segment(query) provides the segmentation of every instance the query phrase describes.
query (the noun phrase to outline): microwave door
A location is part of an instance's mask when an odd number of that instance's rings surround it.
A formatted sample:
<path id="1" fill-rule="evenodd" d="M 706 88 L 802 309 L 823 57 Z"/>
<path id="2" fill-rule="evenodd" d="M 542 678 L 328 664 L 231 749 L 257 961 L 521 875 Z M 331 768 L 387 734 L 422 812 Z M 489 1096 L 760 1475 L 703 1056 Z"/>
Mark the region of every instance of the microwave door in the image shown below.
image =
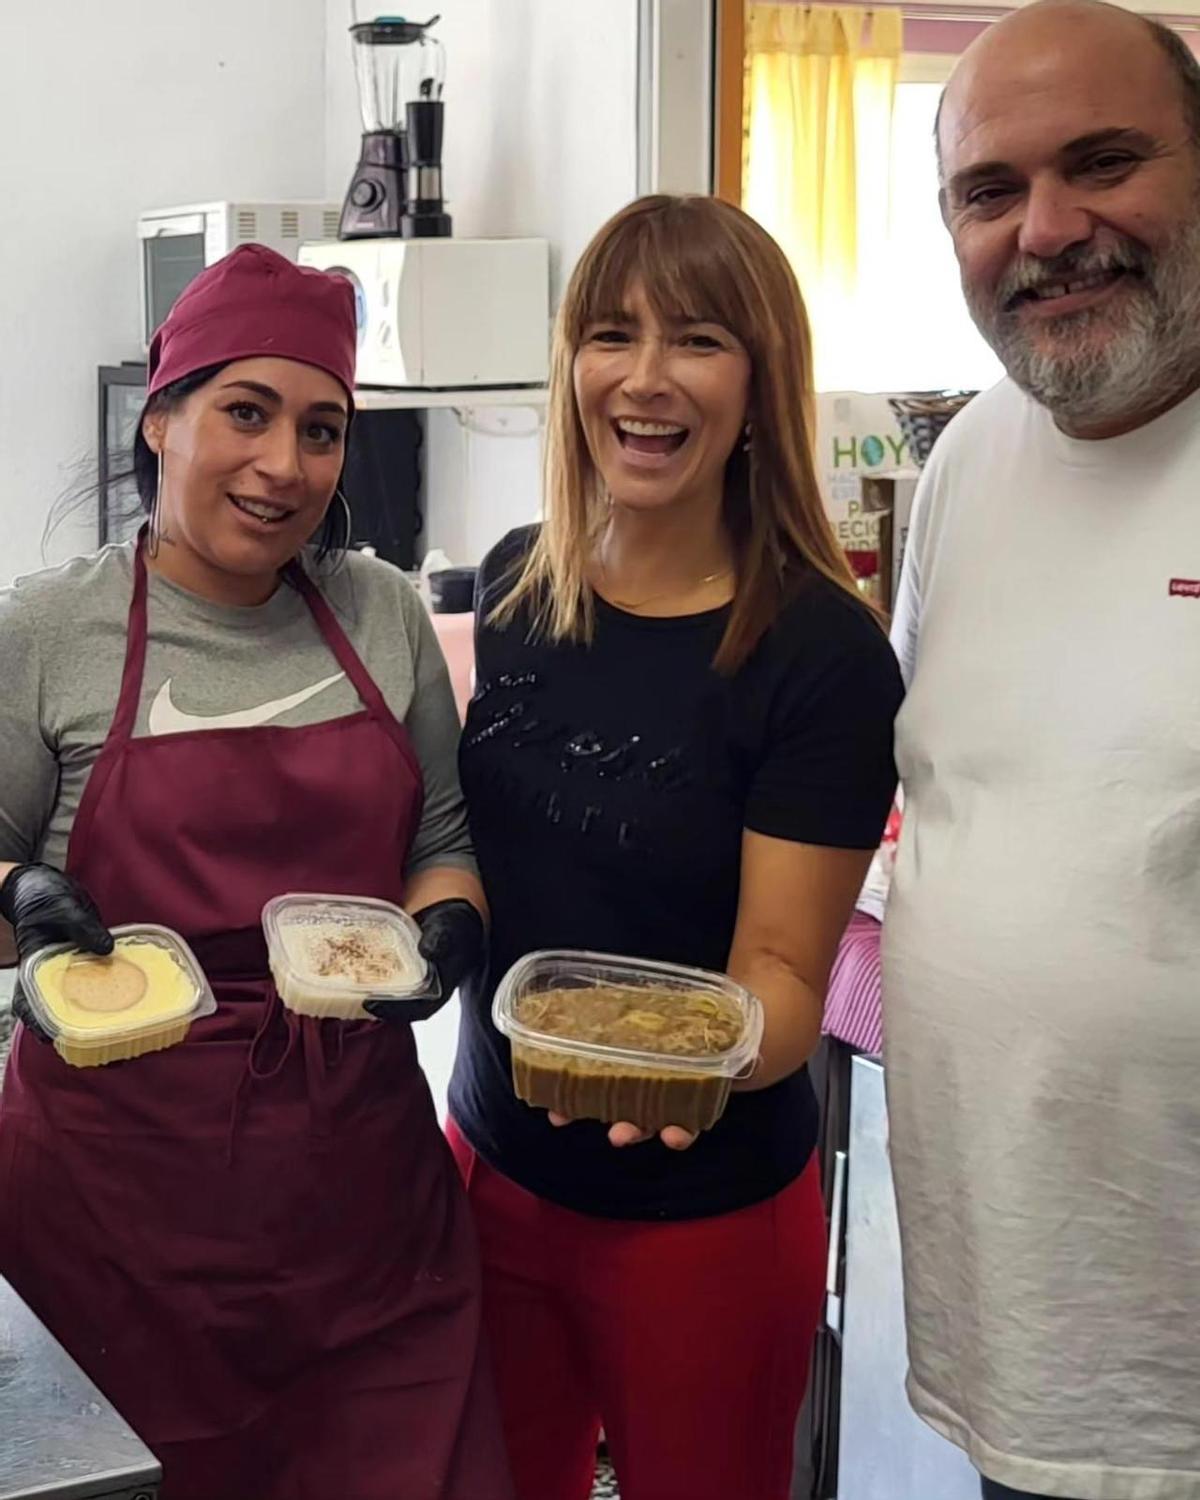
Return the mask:
<path id="1" fill-rule="evenodd" d="M 144 333 L 147 344 L 168 313 L 178 296 L 205 267 L 205 226 L 202 214 L 154 221 L 142 229 L 142 270 Z"/>

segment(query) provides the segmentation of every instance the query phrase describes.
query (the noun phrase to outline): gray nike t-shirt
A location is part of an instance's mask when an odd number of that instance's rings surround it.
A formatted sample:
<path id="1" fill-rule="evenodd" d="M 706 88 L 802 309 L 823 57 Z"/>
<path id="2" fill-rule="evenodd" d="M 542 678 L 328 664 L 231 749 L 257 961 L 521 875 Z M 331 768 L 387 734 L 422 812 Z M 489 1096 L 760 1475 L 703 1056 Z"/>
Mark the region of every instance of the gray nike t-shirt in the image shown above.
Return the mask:
<path id="1" fill-rule="evenodd" d="M 84 788 L 112 722 L 121 681 L 132 583 L 133 546 L 130 542 L 25 578 L 0 593 L 0 861 L 40 859 L 61 869 Z M 262 725 L 302 726 L 354 713 L 362 707 L 297 591 L 284 584 L 260 607 L 214 605 L 151 573 L 148 592 L 148 650 L 135 736 Z M 459 724 L 447 671 L 431 622 L 409 581 L 391 564 L 352 551 L 338 568 L 309 566 L 342 626 L 397 719 L 406 725 L 425 778 L 425 807 L 406 870 L 409 875 L 434 864 L 474 868 L 456 762 Z"/>

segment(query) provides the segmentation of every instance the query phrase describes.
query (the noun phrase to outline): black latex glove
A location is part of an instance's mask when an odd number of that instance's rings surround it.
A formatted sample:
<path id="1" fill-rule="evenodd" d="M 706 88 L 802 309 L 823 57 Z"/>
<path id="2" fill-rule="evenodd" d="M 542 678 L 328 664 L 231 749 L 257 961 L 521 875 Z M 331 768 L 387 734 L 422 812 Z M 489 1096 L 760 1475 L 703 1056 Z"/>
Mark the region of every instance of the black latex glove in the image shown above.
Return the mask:
<path id="1" fill-rule="evenodd" d="M 104 955 L 112 952 L 114 940 L 102 921 L 92 899 L 80 885 L 64 873 L 45 864 L 29 863 L 15 866 L 0 886 L 0 917 L 9 922 L 14 931 L 18 962 L 43 948 L 57 943 L 71 943 L 88 952 Z M 31 1013 L 19 980 L 13 992 L 13 1013 L 42 1040 L 49 1040 Z"/>
<path id="2" fill-rule="evenodd" d="M 411 1022 L 427 1019 L 438 1011 L 458 988 L 462 981 L 480 965 L 485 955 L 486 937 L 483 919 L 476 907 L 463 898 L 449 898 L 435 903 L 415 914 L 415 920 L 421 929 L 419 952 L 429 962 L 431 971 L 429 986 L 421 994 L 400 1000 L 381 999 L 364 1001 L 364 1009 L 380 1020 Z"/>

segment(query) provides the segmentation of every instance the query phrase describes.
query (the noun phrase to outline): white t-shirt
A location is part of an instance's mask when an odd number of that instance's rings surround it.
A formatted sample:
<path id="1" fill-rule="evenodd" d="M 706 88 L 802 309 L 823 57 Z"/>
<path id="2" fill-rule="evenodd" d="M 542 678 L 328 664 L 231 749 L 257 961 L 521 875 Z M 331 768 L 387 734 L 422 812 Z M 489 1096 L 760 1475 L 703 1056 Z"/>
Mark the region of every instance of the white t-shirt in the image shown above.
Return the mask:
<path id="1" fill-rule="evenodd" d="M 1102 442 L 1072 441 L 1007 380 L 972 403 L 942 438 L 923 477 L 893 637 L 912 685 L 896 731 L 907 809 L 884 931 L 884 1018 L 892 1155 L 900 1207 L 910 1339 L 910 1392 L 915 1408 L 1000 1483 L 1039 1494 L 1091 1500 L 1197 1500 L 1200 1495 L 1200 497 L 1200 394 L 1135 433 Z"/>

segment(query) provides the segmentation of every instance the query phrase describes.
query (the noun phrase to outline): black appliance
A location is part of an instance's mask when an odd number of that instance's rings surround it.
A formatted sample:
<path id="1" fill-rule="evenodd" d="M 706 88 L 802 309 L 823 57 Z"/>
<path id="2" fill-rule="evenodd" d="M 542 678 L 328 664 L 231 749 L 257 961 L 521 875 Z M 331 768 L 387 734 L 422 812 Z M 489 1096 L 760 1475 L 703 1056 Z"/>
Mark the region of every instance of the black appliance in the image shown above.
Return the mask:
<path id="1" fill-rule="evenodd" d="M 443 44 L 429 33 L 440 17 L 436 16 L 422 24 L 397 17 L 383 17 L 351 26 L 363 129 L 359 161 L 345 199 L 338 236 L 344 239 L 379 237 L 426 238 L 449 237 L 452 220 L 443 207 L 441 157 L 444 126 L 443 86 L 445 65 Z"/>

